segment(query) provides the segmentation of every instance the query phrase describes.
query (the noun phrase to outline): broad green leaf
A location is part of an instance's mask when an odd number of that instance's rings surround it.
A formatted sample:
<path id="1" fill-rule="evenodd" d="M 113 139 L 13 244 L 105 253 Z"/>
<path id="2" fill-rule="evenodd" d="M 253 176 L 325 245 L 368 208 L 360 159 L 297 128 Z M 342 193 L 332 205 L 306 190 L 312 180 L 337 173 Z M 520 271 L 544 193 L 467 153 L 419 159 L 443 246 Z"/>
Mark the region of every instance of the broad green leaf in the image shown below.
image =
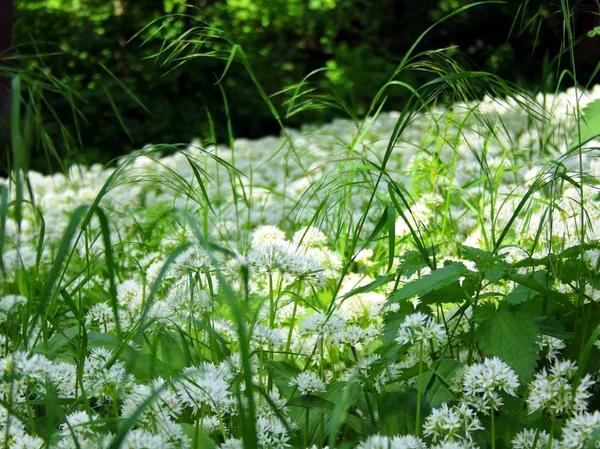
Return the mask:
<path id="1" fill-rule="evenodd" d="M 528 314 L 511 311 L 508 306 L 502 305 L 496 311 L 493 305 L 489 304 L 477 309 L 475 313 L 475 318 L 478 324 L 475 339 L 481 351 L 488 357 L 497 356 L 513 368 L 520 380 L 521 384 L 527 383 L 531 378 L 537 363 L 539 349 L 537 343 L 539 331 L 537 326 Z"/>
<path id="2" fill-rule="evenodd" d="M 520 304 L 539 295 L 539 293 L 529 288 L 522 285 L 516 285 L 518 286 L 514 289 L 504 297 L 503 302 L 507 304 L 512 305 Z"/>
<path id="3" fill-rule="evenodd" d="M 297 406 L 329 412 L 333 411 L 335 404 L 329 400 L 313 395 L 301 395 L 293 398 L 289 400 L 286 404 L 286 406 Z"/>
<path id="4" fill-rule="evenodd" d="M 412 298 L 418 296 L 422 296 L 433 291 L 438 290 L 455 282 L 468 273 L 468 270 L 463 263 L 453 262 L 429 274 L 408 283 L 403 287 L 391 295 L 388 299 L 388 303 L 394 303 Z"/>
<path id="5" fill-rule="evenodd" d="M 572 137 L 571 147 L 574 147 L 580 144 L 588 141 L 600 135 L 600 100 L 597 99 L 588 104 L 583 110 L 579 123 L 579 129 L 576 129 Z"/>
<path id="6" fill-rule="evenodd" d="M 267 360 L 265 363 L 275 383 L 284 397 L 290 399 L 296 387 L 290 385 L 291 378 L 296 376 L 302 372 L 298 367 L 288 362 Z"/>
<path id="7" fill-rule="evenodd" d="M 449 402 L 454 399 L 454 395 L 449 388 L 453 378 L 461 364 L 457 361 L 453 359 L 442 359 L 434 365 L 433 369 L 423 374 L 423 384 L 429 386 L 425 397 L 432 408 L 436 408 L 445 402 Z"/>
<path id="8" fill-rule="evenodd" d="M 398 265 L 396 271 L 397 274 L 402 276 L 409 277 L 428 266 L 427 260 L 425 260 L 420 252 L 414 251 L 407 251 L 400 256 Z"/>
<path id="9" fill-rule="evenodd" d="M 511 265 L 504 261 L 502 256 L 495 255 L 487 251 L 467 246 L 461 246 L 461 256 L 465 259 L 475 262 L 478 271 L 484 275 L 487 281 L 494 282 L 504 278 L 512 269 Z"/>

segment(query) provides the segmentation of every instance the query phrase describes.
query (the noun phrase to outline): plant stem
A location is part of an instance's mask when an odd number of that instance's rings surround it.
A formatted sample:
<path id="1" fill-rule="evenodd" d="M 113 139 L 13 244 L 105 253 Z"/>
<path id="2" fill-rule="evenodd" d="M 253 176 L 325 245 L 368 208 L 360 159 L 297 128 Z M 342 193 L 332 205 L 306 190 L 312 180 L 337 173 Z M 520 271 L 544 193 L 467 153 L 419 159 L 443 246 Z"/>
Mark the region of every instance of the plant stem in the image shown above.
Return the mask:
<path id="1" fill-rule="evenodd" d="M 491 445 L 492 449 L 495 449 L 495 422 L 494 403 L 492 399 L 491 404 L 491 436 L 492 440 L 491 441 Z"/>
<path id="2" fill-rule="evenodd" d="M 418 381 L 417 398 L 416 411 L 415 432 L 417 437 L 420 437 L 421 431 L 421 411 L 422 389 L 422 378 L 423 368 L 424 348 L 424 344 L 422 340 L 420 343 L 419 368 Z"/>

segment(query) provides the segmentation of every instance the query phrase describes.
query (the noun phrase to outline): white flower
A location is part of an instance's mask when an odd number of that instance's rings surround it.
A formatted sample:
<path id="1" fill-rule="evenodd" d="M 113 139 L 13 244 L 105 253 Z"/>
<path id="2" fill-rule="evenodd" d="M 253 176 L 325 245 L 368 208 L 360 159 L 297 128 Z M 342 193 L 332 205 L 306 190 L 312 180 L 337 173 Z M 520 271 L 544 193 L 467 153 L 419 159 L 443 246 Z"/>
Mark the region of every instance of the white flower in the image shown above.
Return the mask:
<path id="1" fill-rule="evenodd" d="M 135 429 L 128 432 L 120 448 L 127 449 L 169 449 L 174 447 L 166 440 L 166 438 L 159 434 L 153 434 L 145 430 L 139 429 Z"/>
<path id="2" fill-rule="evenodd" d="M 297 386 L 299 391 L 301 395 L 306 395 L 317 392 L 326 392 L 326 384 L 318 378 L 315 373 L 309 371 L 305 371 L 296 376 L 292 378 L 289 384 L 291 386 Z"/>
<path id="3" fill-rule="evenodd" d="M 259 273 L 274 273 L 279 272 L 291 281 L 298 279 L 303 280 L 317 285 L 321 285 L 325 282 L 324 269 L 316 258 L 309 254 L 305 253 L 290 242 L 267 242 L 253 248 L 248 255 L 248 263 L 252 267 Z"/>
<path id="4" fill-rule="evenodd" d="M 226 441 L 217 447 L 220 449 L 244 449 L 243 441 L 240 439 L 230 438 L 226 440 L 224 440 Z"/>
<path id="5" fill-rule="evenodd" d="M 504 362 L 496 357 L 486 359 L 481 363 L 477 363 L 466 367 L 463 373 L 461 385 L 463 391 L 465 395 L 465 401 L 480 411 L 488 414 L 491 405 L 496 410 L 503 403 L 499 392 L 502 391 L 510 395 L 515 396 L 515 390 L 519 385 L 518 377 L 512 369 Z"/>
<path id="6" fill-rule="evenodd" d="M 578 449 L 582 447 L 587 437 L 600 428 L 600 412 L 596 410 L 593 414 L 585 413 L 578 413 L 567 421 L 563 428 L 563 437 L 561 442 L 564 449 Z"/>
<path id="7" fill-rule="evenodd" d="M 262 226 L 258 228 L 254 231 L 251 243 L 252 247 L 257 247 L 267 243 L 277 242 L 281 242 L 285 241 L 285 233 L 275 226 Z"/>
<path id="8" fill-rule="evenodd" d="M 532 413 L 538 410 L 543 409 L 550 413 L 559 415 L 565 413 L 581 412 L 587 410 L 587 399 L 592 395 L 588 390 L 595 384 L 589 375 L 584 376 L 575 387 L 571 382 L 577 371 L 577 366 L 574 362 L 568 361 L 555 361 L 551 367 L 549 372 L 544 369 L 536 374 L 529 386 L 529 395 L 527 399 L 528 411 Z"/>
<path id="9" fill-rule="evenodd" d="M 558 356 L 560 351 L 566 347 L 564 341 L 555 337 L 550 336 L 546 335 L 542 335 L 538 342 L 539 348 L 546 351 L 546 358 L 550 361 L 555 361 Z"/>
<path id="10" fill-rule="evenodd" d="M 439 408 L 433 409 L 425 421 L 423 429 L 426 436 L 432 436 L 434 442 L 440 439 L 445 441 L 465 438 L 469 440 L 472 439 L 470 433 L 477 430 L 482 430 L 483 428 L 474 411 L 465 404 L 462 403 L 457 406 L 451 408 L 444 402 Z"/>
<path id="11" fill-rule="evenodd" d="M 407 316 L 403 322 L 400 325 L 396 339 L 400 344 L 415 343 L 425 343 L 430 341 L 443 343 L 447 338 L 443 325 L 436 323 L 433 317 L 418 312 Z"/>
<path id="12" fill-rule="evenodd" d="M 315 312 L 303 321 L 300 327 L 300 333 L 306 335 L 318 336 L 323 338 L 326 343 L 334 345 L 343 343 L 346 323 L 341 317 L 335 314 L 328 317 L 320 312 Z"/>
<path id="13" fill-rule="evenodd" d="M 549 443 L 550 437 L 548 433 L 539 429 L 525 429 L 514 436 L 512 441 L 513 449 L 547 449 Z M 554 440 L 552 444 L 552 449 L 558 449 L 560 445 L 558 441 Z"/>
<path id="14" fill-rule="evenodd" d="M 258 443 L 259 447 L 266 449 L 282 449 L 290 446 L 288 442 L 290 438 L 286 428 L 280 420 L 280 419 L 274 416 L 260 416 L 257 421 L 256 428 Z"/>
<path id="15" fill-rule="evenodd" d="M 194 412 L 198 410 L 201 405 L 206 405 L 216 413 L 221 415 L 231 412 L 235 409 L 235 400 L 233 395 L 229 388 L 229 381 L 234 377 L 227 365 L 223 363 L 217 366 L 206 362 L 197 367 L 191 367 L 184 370 L 183 374 L 185 378 L 176 384 L 175 389 L 182 402 L 193 409 Z"/>
<path id="16" fill-rule="evenodd" d="M 379 434 L 376 434 L 369 437 L 358 445 L 355 449 L 426 449 L 427 447 L 425 443 L 419 438 L 411 435 L 403 436 L 392 436 L 394 437 L 383 436 Z"/>
<path id="17" fill-rule="evenodd" d="M 5 315 L 9 312 L 14 308 L 27 302 L 26 298 L 20 295 L 5 295 L 0 298 L 0 315 Z"/>

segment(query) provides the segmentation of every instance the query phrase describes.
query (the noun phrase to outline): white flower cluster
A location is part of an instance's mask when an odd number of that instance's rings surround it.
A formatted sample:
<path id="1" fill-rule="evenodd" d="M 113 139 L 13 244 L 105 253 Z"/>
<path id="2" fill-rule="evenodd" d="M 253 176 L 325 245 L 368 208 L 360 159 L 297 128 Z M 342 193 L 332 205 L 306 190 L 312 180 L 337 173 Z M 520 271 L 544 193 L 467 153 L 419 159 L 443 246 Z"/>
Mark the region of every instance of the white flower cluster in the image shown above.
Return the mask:
<path id="1" fill-rule="evenodd" d="M 504 392 L 512 396 L 516 395 L 515 391 L 519 385 L 519 381 L 517 376 L 511 367 L 497 357 L 485 358 L 482 363 L 476 363 L 465 368 L 461 381 L 461 385 L 465 402 L 480 412 L 488 414 L 493 410 L 498 410 L 503 404 L 503 400 L 500 393 Z"/>
<path id="2" fill-rule="evenodd" d="M 583 412 L 587 410 L 587 401 L 591 395 L 590 389 L 595 383 L 590 375 L 586 375 L 579 381 L 575 384 L 572 383 L 577 373 L 577 366 L 574 362 L 566 360 L 560 361 L 556 360 L 548 371 L 544 367 L 540 372 L 536 373 L 534 379 L 529 386 L 529 395 L 527 400 L 527 404 L 530 414 L 541 409 L 546 411 L 551 414 L 558 415 L 565 413 Z"/>
<path id="3" fill-rule="evenodd" d="M 441 242 L 439 260 L 452 260 L 457 242 L 488 250 L 505 225 L 513 228 L 505 236 L 507 260 L 514 262 L 531 253 L 534 257 L 580 244 L 580 211 L 585 209 L 588 238 L 600 237 L 600 214 L 596 187 L 586 179 L 600 176 L 600 166 L 590 142 L 575 162 L 563 147 L 578 125 L 571 114 L 576 90 L 544 98 L 551 120 L 539 128 L 513 100 L 485 99 L 479 106 L 459 104 L 418 114 L 393 146 L 381 183 L 363 164 L 381 164 L 399 114 L 383 112 L 358 131 L 352 122 L 339 120 L 315 130 L 286 130 L 286 135 L 252 141 L 237 139 L 232 147 L 194 145 L 164 158 L 150 148 L 115 169 L 73 167 L 68 173 L 45 176 L 31 171 L 28 181 L 33 197 L 24 199 L 38 206 L 46 230 L 40 243 L 40 217 L 36 208 L 24 207 L 20 224 L 11 210 L 6 218 L 0 314 L 0 448 L 106 449 L 122 421 L 137 415 L 136 425 L 127 434 L 121 447 L 181 449 L 191 447 L 191 427 L 223 449 L 242 448 L 238 424 L 249 386 L 242 378 L 242 342 L 229 305 L 237 300 L 249 335 L 251 380 L 267 395 L 256 395 L 258 446 L 287 449 L 299 441 L 291 432 L 303 425 L 298 415 L 285 412 L 289 394 L 322 395 L 357 379 L 365 393 L 364 406 L 348 412 L 352 418 L 379 421 L 384 412 L 376 402 L 366 404 L 373 396 L 413 385 L 417 362 L 436 386 L 447 356 L 477 362 L 463 368 L 454 402 L 442 403 L 423 419 L 424 440 L 414 436 L 364 435 L 357 449 L 474 448 L 485 424 L 503 411 L 505 395 L 516 397 L 519 381 L 511 366 L 496 357 L 487 358 L 464 347 L 474 310 L 447 307 L 430 315 L 411 309 L 397 330 L 385 335 L 387 311 L 404 313 L 403 306 L 385 307 L 388 286 L 372 286 L 388 275 L 385 245 L 370 236 L 390 202 L 389 181 L 407 186 L 405 215 L 389 223 L 397 254 L 412 247 L 411 230 L 428 242 Z M 565 341 L 544 335 L 538 343 L 550 366 L 537 372 L 521 400 L 529 410 L 562 420 L 554 434 L 529 427 L 511 436 L 514 448 L 545 447 L 579 448 L 600 425 L 600 413 L 589 408 L 594 382 L 590 374 L 579 378 L 575 363 L 560 360 Z M 74 239 L 49 303 L 41 310 L 39 287 L 51 275 L 60 243 L 75 207 L 93 202 L 102 190 L 99 204 L 108 219 L 108 237 L 96 215 Z M 36 433 L 35 426 L 49 420 L 38 413 L 53 394 L 64 413 L 47 441 Z M 549 286 L 573 298 L 600 301 L 593 279 L 583 287 L 560 282 Z M 411 280 L 432 271 L 407 255 L 393 261 Z M 590 248 L 581 256 L 590 277 L 597 276 L 600 251 Z M 500 298 L 515 285 L 488 285 L 482 293 Z M 600 97 L 599 86 L 581 97 L 580 107 Z M 396 355 L 381 354 L 382 340 L 404 351 Z M 18 200 L 11 180 L 0 181 L 8 187 L 11 205 Z M 556 161 L 566 170 L 565 177 L 554 183 Z M 291 367 L 297 375 L 282 379 L 273 374 Z M 113 261 L 109 260 L 104 237 L 111 240 Z M 529 191 L 539 181 L 549 182 L 547 188 Z M 354 244 L 353 237 L 369 242 L 366 249 Z M 33 327 L 31 318 L 40 311 L 43 315 Z M 518 206 L 527 195 L 527 208 Z"/>
<path id="4" fill-rule="evenodd" d="M 435 319 L 420 312 L 418 312 L 407 316 L 400 325 L 396 339 L 401 344 L 429 343 L 428 342 L 444 343 L 447 338 L 443 325 L 436 323 Z"/>
<path id="5" fill-rule="evenodd" d="M 309 371 L 305 371 L 292 378 L 289 384 L 291 386 L 297 386 L 298 390 L 301 395 L 306 395 L 326 391 L 326 384 L 320 379 L 318 377 L 316 373 Z"/>

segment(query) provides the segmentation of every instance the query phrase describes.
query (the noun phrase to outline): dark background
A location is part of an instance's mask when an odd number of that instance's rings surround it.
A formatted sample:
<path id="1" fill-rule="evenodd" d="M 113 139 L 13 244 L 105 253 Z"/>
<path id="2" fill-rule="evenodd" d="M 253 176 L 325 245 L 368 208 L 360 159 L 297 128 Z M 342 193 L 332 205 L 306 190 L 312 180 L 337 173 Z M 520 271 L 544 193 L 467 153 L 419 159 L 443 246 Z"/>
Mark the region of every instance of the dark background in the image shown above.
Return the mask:
<path id="1" fill-rule="evenodd" d="M 425 29 L 455 9 L 473 2 L 460 0 L 142 0 L 20 0 L 14 4 L 14 53 L 24 57 L 17 64 L 28 71 L 44 70 L 73 90 L 74 96 L 48 90 L 39 105 L 44 124 L 63 162 L 107 162 L 117 156 L 150 143 L 188 142 L 197 137 L 206 142 L 227 140 L 227 123 L 222 93 L 215 84 L 227 61 L 211 58 L 192 58 L 180 67 L 164 64 L 165 56 L 154 58 L 166 39 L 173 39 L 200 24 L 199 20 L 218 28 L 233 42 L 241 45 L 265 92 L 270 95 L 298 82 L 312 70 L 327 67 L 333 70 L 310 77 L 316 87 L 339 96 L 358 115 L 364 113 L 375 93 L 389 78 L 407 50 Z M 419 44 L 418 51 L 457 46 L 449 52 L 466 68 L 491 72 L 532 91 L 555 89 L 562 70 L 571 68 L 568 54 L 564 54 L 563 15 L 555 2 L 510 1 L 506 4 L 491 4 L 474 7 L 440 24 Z M 234 62 L 223 82 L 235 136 L 253 138 L 279 132 L 279 127 L 242 64 Z M 577 78 L 585 84 L 592 76 L 600 55 L 598 38 L 586 34 L 597 25 L 597 1 L 572 2 Z M 329 120 L 341 112 L 330 109 L 305 112 L 285 120 L 286 127 Z M 33 144 L 30 166 L 46 172 L 57 168 L 54 158 L 40 157 L 41 148 Z M 6 45 L 6 22 L 11 1 L 0 0 L 0 50 Z M 386 109 L 400 109 L 404 98 L 400 89 L 391 90 Z M 205 45 L 200 51 L 227 51 L 231 46 L 223 40 Z M 417 72 L 402 75 L 402 79 L 416 86 L 425 75 Z M 285 94 L 271 98 L 283 116 Z M 159 19 L 167 14 L 185 14 L 176 20 Z M 562 82 L 562 88 L 573 84 L 568 75 Z"/>

